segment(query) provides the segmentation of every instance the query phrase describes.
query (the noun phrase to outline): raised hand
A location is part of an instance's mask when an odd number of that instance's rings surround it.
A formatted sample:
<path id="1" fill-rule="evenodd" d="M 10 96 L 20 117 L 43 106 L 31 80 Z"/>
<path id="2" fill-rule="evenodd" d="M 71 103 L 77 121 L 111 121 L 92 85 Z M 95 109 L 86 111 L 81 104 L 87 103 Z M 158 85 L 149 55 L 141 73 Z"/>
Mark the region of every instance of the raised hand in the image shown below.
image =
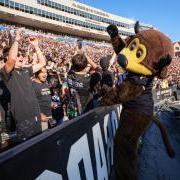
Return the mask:
<path id="1" fill-rule="evenodd" d="M 107 27 L 107 31 L 111 38 L 113 38 L 117 36 L 118 36 L 118 29 L 116 25 L 110 24 L 112 25 L 110 25 Z"/>
<path id="2" fill-rule="evenodd" d="M 15 39 L 16 41 L 20 41 L 23 37 L 22 36 L 23 31 L 24 33 L 24 28 L 20 28 L 16 30 L 15 35 L 16 33 Z"/>
<path id="3" fill-rule="evenodd" d="M 38 38 L 33 37 L 29 37 L 29 43 L 35 47 L 37 47 L 39 45 L 39 41 Z"/>
<path id="4" fill-rule="evenodd" d="M 123 40 L 119 35 L 118 29 L 116 25 L 111 24 L 111 26 L 110 24 L 107 28 L 107 31 L 111 39 L 111 43 L 112 41 L 113 48 L 116 54 L 120 54 L 119 53 L 126 45 L 126 44 Z"/>

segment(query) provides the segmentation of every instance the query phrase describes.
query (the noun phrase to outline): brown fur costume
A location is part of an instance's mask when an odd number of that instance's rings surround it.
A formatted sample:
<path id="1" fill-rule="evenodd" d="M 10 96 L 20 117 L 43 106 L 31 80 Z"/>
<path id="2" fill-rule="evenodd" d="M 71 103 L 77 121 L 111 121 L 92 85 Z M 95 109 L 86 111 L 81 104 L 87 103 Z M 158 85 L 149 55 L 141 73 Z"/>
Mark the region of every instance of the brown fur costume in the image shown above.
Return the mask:
<path id="1" fill-rule="evenodd" d="M 121 114 L 120 126 L 117 131 L 114 147 L 114 162 L 115 178 L 113 179 L 120 180 L 137 180 L 137 147 L 139 138 L 143 133 L 147 127 L 153 120 L 153 105 L 149 107 L 150 111 L 146 114 L 146 110 L 142 112 L 138 105 L 140 100 L 141 107 L 147 106 L 149 99 L 140 99 L 145 96 L 148 91 L 150 99 L 151 100 L 152 93 L 151 91 L 152 87 L 148 85 L 149 80 L 153 82 L 153 78 L 156 76 L 160 78 L 166 77 L 167 67 L 170 63 L 173 55 L 173 47 L 171 41 L 162 33 L 158 31 L 152 29 L 138 32 L 138 24 L 136 24 L 135 28 L 136 35 L 129 38 L 127 38 L 124 42 L 118 34 L 118 30 L 116 26 L 112 25 L 108 26 L 107 30 L 111 38 L 111 40 L 114 50 L 118 56 L 118 62 L 127 72 L 132 73 L 134 78 L 128 78 L 120 85 L 112 89 L 103 97 L 102 102 L 103 105 L 112 105 L 122 103 L 123 107 Z M 173 157 L 174 153 L 169 143 L 166 132 L 163 125 L 159 121 L 155 120 L 162 132 L 164 137 L 163 139 L 166 144 L 167 149 L 169 156 Z M 133 107 L 128 106 L 128 103 L 133 103 Z M 140 83 L 144 79 L 146 83 Z"/>

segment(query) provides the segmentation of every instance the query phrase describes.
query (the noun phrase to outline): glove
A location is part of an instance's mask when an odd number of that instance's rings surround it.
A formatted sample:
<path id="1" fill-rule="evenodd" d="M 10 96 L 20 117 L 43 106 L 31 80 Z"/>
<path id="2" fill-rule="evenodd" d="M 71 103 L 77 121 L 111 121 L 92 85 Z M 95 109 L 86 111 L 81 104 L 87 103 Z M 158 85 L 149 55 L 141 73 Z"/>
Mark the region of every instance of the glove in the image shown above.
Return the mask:
<path id="1" fill-rule="evenodd" d="M 117 36 L 118 36 L 118 29 L 116 25 L 110 24 L 112 25 L 110 25 L 107 27 L 107 31 L 111 38 L 113 38 Z"/>

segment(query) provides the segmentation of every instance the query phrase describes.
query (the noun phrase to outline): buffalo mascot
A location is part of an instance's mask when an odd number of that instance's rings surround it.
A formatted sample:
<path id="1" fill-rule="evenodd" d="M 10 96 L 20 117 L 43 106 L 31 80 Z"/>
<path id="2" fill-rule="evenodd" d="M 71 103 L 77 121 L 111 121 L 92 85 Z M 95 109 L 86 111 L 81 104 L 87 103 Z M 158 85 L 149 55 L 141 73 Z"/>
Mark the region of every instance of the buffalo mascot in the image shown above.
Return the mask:
<path id="1" fill-rule="evenodd" d="M 167 68 L 171 63 L 173 55 L 173 46 L 169 38 L 159 31 L 152 29 L 141 31 L 139 31 L 139 24 L 138 21 L 135 25 L 135 35 L 131 36 L 124 40 L 119 36 L 118 29 L 115 25 L 110 25 L 107 27 L 107 31 L 110 36 L 112 45 L 117 57 L 118 64 L 127 72 L 127 76 L 123 83 L 109 90 L 102 99 L 102 104 L 108 106 L 122 103 L 122 110 L 120 120 L 120 125 L 118 128 L 114 144 L 114 165 L 113 169 L 114 174 L 112 179 L 117 180 L 137 180 L 137 150 L 139 138 L 140 138 L 148 126 L 153 121 L 157 124 L 161 131 L 167 151 L 170 157 L 174 157 L 174 152 L 169 142 L 165 128 L 161 122 L 154 118 L 153 113 L 154 105 L 152 92 L 153 80 L 156 76 L 161 79 L 166 78 L 167 72 Z"/>

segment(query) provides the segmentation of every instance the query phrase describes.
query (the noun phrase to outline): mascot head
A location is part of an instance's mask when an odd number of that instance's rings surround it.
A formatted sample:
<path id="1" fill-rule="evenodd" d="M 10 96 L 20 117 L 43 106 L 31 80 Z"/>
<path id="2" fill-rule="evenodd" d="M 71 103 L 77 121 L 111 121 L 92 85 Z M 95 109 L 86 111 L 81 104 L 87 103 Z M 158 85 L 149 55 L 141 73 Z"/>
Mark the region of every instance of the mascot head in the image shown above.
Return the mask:
<path id="1" fill-rule="evenodd" d="M 156 76 L 160 78 L 165 78 L 167 73 L 167 67 L 171 62 L 173 55 L 173 47 L 172 43 L 168 37 L 167 37 L 162 33 L 156 30 L 152 29 L 141 31 L 139 33 L 139 28 L 138 21 L 135 26 L 135 35 L 127 38 L 124 42 L 118 34 L 118 28 L 114 25 L 109 25 L 107 28 L 107 32 L 109 33 L 114 50 L 118 57 L 118 62 L 121 67 L 130 72 L 131 72 L 147 76 Z"/>

